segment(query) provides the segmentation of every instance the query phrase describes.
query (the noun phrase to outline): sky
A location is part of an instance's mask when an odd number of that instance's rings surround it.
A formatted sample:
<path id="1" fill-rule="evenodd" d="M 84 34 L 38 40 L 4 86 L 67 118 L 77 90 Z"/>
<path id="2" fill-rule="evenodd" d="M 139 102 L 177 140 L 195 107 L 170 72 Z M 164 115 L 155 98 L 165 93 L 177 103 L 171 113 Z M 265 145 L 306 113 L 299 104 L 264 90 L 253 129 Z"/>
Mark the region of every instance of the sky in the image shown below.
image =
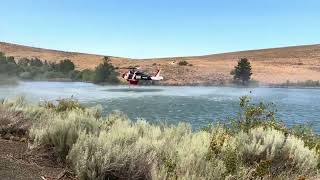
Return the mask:
<path id="1" fill-rule="evenodd" d="M 8 42 L 31 46 L 53 49 L 134 58 L 168 57 L 177 56 L 203 55 L 244 50 L 312 44 L 320 44 L 320 0 L 179 0 L 41 0 L 1 0 L 0 19 L 0 41 Z"/>

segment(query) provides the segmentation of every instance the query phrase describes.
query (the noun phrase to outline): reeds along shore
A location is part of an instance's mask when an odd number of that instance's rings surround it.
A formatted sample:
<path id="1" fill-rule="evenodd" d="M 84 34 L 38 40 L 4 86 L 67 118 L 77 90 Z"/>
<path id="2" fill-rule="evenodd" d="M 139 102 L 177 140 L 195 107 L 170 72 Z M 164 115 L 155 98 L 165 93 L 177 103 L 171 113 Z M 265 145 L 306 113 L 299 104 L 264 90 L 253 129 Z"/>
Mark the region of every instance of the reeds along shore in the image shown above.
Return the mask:
<path id="1" fill-rule="evenodd" d="M 181 123 L 174 125 L 153 125 L 144 120 L 130 121 L 124 114 L 117 112 L 111 114 L 103 118 L 99 107 L 91 108 L 84 107 L 72 99 L 41 103 L 37 105 L 27 103 L 21 96 L 16 98 L 3 100 L 0 104 L 0 135 L 5 136 L 12 136 L 29 139 L 29 149 L 45 147 L 51 147 L 56 159 L 72 169 L 78 178 L 83 179 L 276 179 L 305 178 L 316 179 L 320 178 L 319 169 L 320 159 L 320 137 L 305 126 L 299 126 L 291 128 L 287 128 L 275 118 L 272 105 L 260 103 L 255 105 L 250 103 L 250 98 L 246 97 L 240 98 L 241 111 L 238 116 L 231 120 L 229 124 L 214 124 L 197 131 L 192 131 L 190 124 Z"/>

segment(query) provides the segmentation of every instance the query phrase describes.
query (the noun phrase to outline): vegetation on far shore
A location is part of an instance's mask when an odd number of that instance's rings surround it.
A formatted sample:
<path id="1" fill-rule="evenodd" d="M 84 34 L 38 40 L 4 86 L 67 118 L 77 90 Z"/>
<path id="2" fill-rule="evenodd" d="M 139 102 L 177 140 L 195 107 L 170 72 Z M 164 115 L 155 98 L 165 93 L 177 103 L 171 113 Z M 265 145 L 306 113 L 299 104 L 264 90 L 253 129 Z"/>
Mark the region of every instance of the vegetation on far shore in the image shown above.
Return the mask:
<path id="1" fill-rule="evenodd" d="M 26 58 L 16 59 L 11 56 L 7 57 L 4 53 L 0 52 L 0 85 L 11 85 L 18 84 L 18 80 L 32 80 L 41 81 L 45 80 L 52 81 L 77 81 L 90 82 L 98 84 L 119 84 L 120 82 L 118 75 L 117 68 L 112 65 L 109 57 L 104 57 L 101 63 L 94 69 L 77 70 L 74 63 L 70 60 L 66 59 L 55 62 L 48 62 L 44 60 L 36 58 Z M 247 58 L 240 58 L 237 65 L 230 73 L 233 77 L 233 82 L 225 82 L 222 84 L 232 84 L 246 86 L 258 85 L 257 81 L 252 80 L 252 68 L 250 62 Z M 288 81 L 281 84 L 272 85 L 272 86 L 283 87 L 320 87 L 320 81 L 306 80 L 308 81 L 298 82 Z M 187 60 L 182 60 L 178 62 L 178 66 L 193 66 Z M 144 85 L 153 85 L 153 82 L 140 82 Z M 209 86 L 213 84 L 205 84 Z M 192 85 L 198 85 L 197 83 Z"/>
<path id="2" fill-rule="evenodd" d="M 29 59 L 28 58 L 24 58 L 17 60 L 13 57 L 6 57 L 5 54 L 0 52 L 0 84 L 3 80 L 3 84 L 8 82 L 5 77 L 11 77 L 11 79 L 34 80 L 63 80 L 80 81 L 91 82 L 99 84 L 104 83 L 110 83 L 114 84 L 119 83 L 118 74 L 115 67 L 110 63 L 110 59 L 108 57 L 104 57 L 103 62 L 97 66 L 94 70 L 87 69 L 79 71 L 75 69 L 75 65 L 71 60 L 67 59 L 62 60 L 57 63 L 52 62 L 48 62 L 37 58 L 33 58 Z M 13 80 L 9 82 L 14 82 Z"/>
<path id="3" fill-rule="evenodd" d="M 315 179 L 320 178 L 319 170 L 320 166 L 320 137 L 309 128 L 301 125 L 291 128 L 285 127 L 280 121 L 275 118 L 275 111 L 272 104 L 251 104 L 249 97 L 241 97 L 239 106 L 241 110 L 238 115 L 227 124 L 214 124 L 193 132 L 189 124 L 181 123 L 177 125 L 151 124 L 144 120 L 130 121 L 124 114 L 115 112 L 105 117 L 101 117 L 101 107 L 87 108 L 72 99 L 65 99 L 55 102 L 45 102 L 35 105 L 27 103 L 23 98 L 19 97 L 15 99 L 4 99 L 0 104 L 0 133 L 3 137 L 8 135 L 28 138 L 30 143 L 30 149 L 48 147 L 55 154 L 54 158 L 70 166 L 78 178 L 83 179 L 290 179 Z"/>
<path id="4" fill-rule="evenodd" d="M 288 79 L 287 82 L 279 85 L 279 87 L 320 87 L 320 81 L 318 80 L 316 81 L 312 80 L 302 81 L 294 82 L 290 82 Z"/>

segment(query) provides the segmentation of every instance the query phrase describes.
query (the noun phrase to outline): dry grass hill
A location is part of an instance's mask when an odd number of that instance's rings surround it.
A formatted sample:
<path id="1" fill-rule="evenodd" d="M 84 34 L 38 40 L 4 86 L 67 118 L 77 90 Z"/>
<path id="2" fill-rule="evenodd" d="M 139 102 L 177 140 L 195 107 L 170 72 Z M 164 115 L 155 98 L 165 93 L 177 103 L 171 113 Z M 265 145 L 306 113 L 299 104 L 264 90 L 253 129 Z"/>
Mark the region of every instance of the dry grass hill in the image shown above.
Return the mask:
<path id="1" fill-rule="evenodd" d="M 320 45 L 309 45 L 305 46 L 299 46 L 279 48 L 246 51 L 190 57 L 158 58 L 152 59 L 133 59 L 116 57 L 112 57 L 112 63 L 119 68 L 137 65 L 141 66 L 146 72 L 153 72 L 157 67 L 161 67 L 163 76 L 165 77 L 164 84 L 169 85 L 183 85 L 206 84 L 218 84 L 226 82 L 231 79 L 230 72 L 236 64 L 238 59 L 242 57 L 246 57 L 251 61 L 253 69 L 253 79 L 263 84 L 280 84 L 288 81 L 293 82 L 311 80 L 320 80 Z M 60 51 L 37 48 L 7 43 L 0 42 L 0 51 L 9 56 L 13 56 L 18 59 L 24 57 L 36 57 L 50 61 L 58 61 L 64 59 L 71 59 L 76 65 L 77 69 L 93 68 L 101 62 L 103 56 L 99 55 Z M 178 62 L 185 59 L 191 66 L 179 66 Z"/>

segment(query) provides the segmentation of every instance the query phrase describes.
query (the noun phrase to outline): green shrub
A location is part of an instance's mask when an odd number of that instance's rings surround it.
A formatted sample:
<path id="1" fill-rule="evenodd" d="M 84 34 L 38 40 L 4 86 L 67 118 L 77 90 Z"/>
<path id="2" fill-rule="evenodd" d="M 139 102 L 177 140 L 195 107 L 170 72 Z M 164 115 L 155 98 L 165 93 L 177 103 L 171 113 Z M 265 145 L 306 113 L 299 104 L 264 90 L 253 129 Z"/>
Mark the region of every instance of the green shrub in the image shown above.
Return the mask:
<path id="1" fill-rule="evenodd" d="M 81 179 L 120 179 L 150 179 L 151 175 L 152 165 L 155 157 L 151 147 L 146 144 L 140 144 L 139 142 L 135 142 L 130 135 L 135 135 L 128 133 L 122 136 L 118 134 L 109 133 L 105 132 L 101 132 L 98 137 L 82 134 L 77 142 L 73 147 L 69 155 L 69 158 L 73 163 L 74 168 L 76 172 Z"/>
<path id="2" fill-rule="evenodd" d="M 51 79 L 64 78 L 66 77 L 62 72 L 49 71 L 45 72 L 45 73 L 41 75 L 40 79 Z"/>
<path id="3" fill-rule="evenodd" d="M 31 104 L 29 104 L 23 96 L 19 96 L 17 97 L 3 100 L 1 104 L 2 107 L 7 110 L 12 112 L 16 112 L 23 113 L 23 114 L 25 118 L 34 122 L 38 121 L 42 118 L 40 117 L 47 117 L 50 113 L 45 110 L 44 108 Z"/>
<path id="4" fill-rule="evenodd" d="M 62 73 L 66 73 L 65 74 L 75 70 L 75 66 L 73 62 L 71 60 L 67 59 L 60 61 L 59 65 L 59 69 Z"/>
<path id="5" fill-rule="evenodd" d="M 319 87 L 320 85 L 320 81 L 318 80 L 309 80 L 303 81 L 291 82 L 288 80 L 287 79 L 286 83 L 281 84 L 280 86 L 287 86 L 285 87 L 290 86 L 305 87 Z"/>
<path id="6" fill-rule="evenodd" d="M 189 63 L 185 60 L 181 60 L 183 61 L 179 61 L 178 65 L 183 66 L 187 66 Z"/>
<path id="7" fill-rule="evenodd" d="M 14 59 L 14 57 L 6 57 L 4 53 L 0 52 L 0 74 L 9 75 L 9 76 L 16 75 L 19 71 L 18 65 L 16 63 Z"/>
<path id="8" fill-rule="evenodd" d="M 95 78 L 95 72 L 92 70 L 86 69 L 82 71 L 81 71 L 76 79 L 81 79 L 83 81 L 89 82 L 93 82 Z"/>
<path id="9" fill-rule="evenodd" d="M 64 161 L 66 156 L 67 156 L 74 143 L 76 143 L 80 133 L 83 132 L 93 134 L 98 132 L 101 123 L 102 122 L 95 118 L 95 114 L 79 109 L 74 109 L 61 114 L 54 114 L 49 118 L 39 123 L 33 125 L 30 131 L 30 135 L 34 142 L 36 146 L 50 146 L 54 148 L 54 151 L 61 161 Z"/>
<path id="10" fill-rule="evenodd" d="M 309 149 L 314 149 L 317 153 L 320 159 L 320 137 L 320 136 L 313 131 L 310 125 L 295 125 L 290 131 L 292 135 L 301 139 Z M 320 160 L 319 158 L 318 161 L 318 169 L 320 169 Z"/>
<path id="11" fill-rule="evenodd" d="M 40 105 L 48 109 L 52 109 L 56 111 L 57 112 L 64 112 L 73 110 L 77 110 L 77 109 L 81 110 L 85 110 L 85 107 L 81 105 L 78 101 L 72 98 L 67 98 L 63 99 L 57 100 L 57 103 L 55 103 L 51 101 L 46 101 Z"/>
<path id="12" fill-rule="evenodd" d="M 40 67 L 43 66 L 43 62 L 39 59 L 37 58 L 33 58 L 35 59 L 32 59 L 29 61 L 29 65 L 32 66 Z"/>
<path id="13" fill-rule="evenodd" d="M 262 102 L 261 102 L 257 104 L 251 103 L 251 99 L 247 96 L 242 96 L 244 97 L 240 97 L 240 104 L 239 102 L 240 110 L 239 115 L 235 119 L 231 119 L 231 126 L 228 127 L 230 131 L 236 132 L 243 131 L 248 132 L 249 129 L 260 126 L 271 127 L 275 128 L 276 129 L 285 131 L 286 129 L 284 125 L 281 121 L 277 120 L 276 119 L 275 114 L 277 110 L 276 109 L 274 104 L 272 103 L 267 104 Z"/>
<path id="14" fill-rule="evenodd" d="M 33 78 L 31 73 L 29 72 L 23 72 L 19 74 L 19 78 L 26 80 L 32 79 Z"/>
<path id="15" fill-rule="evenodd" d="M 47 102 L 37 106 L 27 103 L 22 97 L 14 99 L 4 100 L 0 105 L 0 109 L 13 114 L 17 112 L 22 113 L 23 117 L 30 120 L 32 126 L 29 133 L 33 147 L 51 147 L 60 160 L 69 163 L 74 171 L 80 179 L 225 179 L 297 179 L 303 177 L 313 179 L 319 179 L 319 137 L 308 129 L 301 126 L 290 129 L 278 124 L 271 110 L 264 105 L 260 104 L 255 105 L 251 103 L 248 98 L 242 97 L 240 104 L 242 111 L 238 118 L 238 125 L 228 125 L 220 124 L 198 131 L 192 131 L 190 125 L 182 123 L 174 126 L 160 125 L 154 125 L 142 120 L 132 122 L 123 114 L 119 112 L 112 112 L 106 119 L 101 117 L 99 108 L 84 108 L 75 101 L 70 99 L 58 102 Z M 7 118 L 0 118 L 0 124 L 5 122 Z"/>
<path id="16" fill-rule="evenodd" d="M 178 176 L 182 179 L 190 177 L 197 178 L 205 178 L 224 175 L 225 171 L 223 160 L 212 159 L 211 161 L 206 161 L 210 139 L 210 133 L 202 131 L 197 133 L 192 133 L 190 127 L 182 124 L 176 127 L 163 127 L 163 129 L 158 126 L 151 125 L 144 121 L 139 121 L 135 123 L 122 119 L 117 119 L 118 113 L 116 118 L 112 117 L 108 117 L 110 123 L 107 129 L 96 136 L 85 134 L 81 136 L 70 152 L 68 158 L 72 163 L 74 168 L 81 179 L 135 178 L 150 179 L 174 178 Z"/>
<path id="17" fill-rule="evenodd" d="M 75 70 L 73 71 L 72 71 L 68 73 L 68 78 L 69 76 L 71 80 L 72 79 L 74 81 L 81 81 L 82 80 L 81 77 L 81 71 Z"/>
<path id="18" fill-rule="evenodd" d="M 17 64 L 20 66 L 24 67 L 29 65 L 30 61 L 30 59 L 26 58 L 22 58 L 20 59 L 19 59 Z"/>
<path id="19" fill-rule="evenodd" d="M 260 165 L 256 168 L 258 172 L 260 170 L 259 176 L 263 176 L 267 174 L 274 175 L 278 175 L 283 171 L 287 171 L 298 172 L 301 174 L 308 174 L 311 170 L 311 172 L 316 170 L 317 166 L 318 155 L 314 150 L 307 148 L 302 140 L 291 135 L 288 136 L 283 132 L 270 128 L 266 129 L 262 127 L 258 127 L 250 130 L 249 133 L 245 133 L 241 132 L 236 135 L 232 141 L 237 142 L 238 149 L 237 151 L 242 159 L 243 163 L 244 163 L 248 166 L 252 166 L 257 163 Z M 264 163 L 264 166 L 268 167 L 266 171 L 261 172 L 261 164 L 259 163 Z"/>

